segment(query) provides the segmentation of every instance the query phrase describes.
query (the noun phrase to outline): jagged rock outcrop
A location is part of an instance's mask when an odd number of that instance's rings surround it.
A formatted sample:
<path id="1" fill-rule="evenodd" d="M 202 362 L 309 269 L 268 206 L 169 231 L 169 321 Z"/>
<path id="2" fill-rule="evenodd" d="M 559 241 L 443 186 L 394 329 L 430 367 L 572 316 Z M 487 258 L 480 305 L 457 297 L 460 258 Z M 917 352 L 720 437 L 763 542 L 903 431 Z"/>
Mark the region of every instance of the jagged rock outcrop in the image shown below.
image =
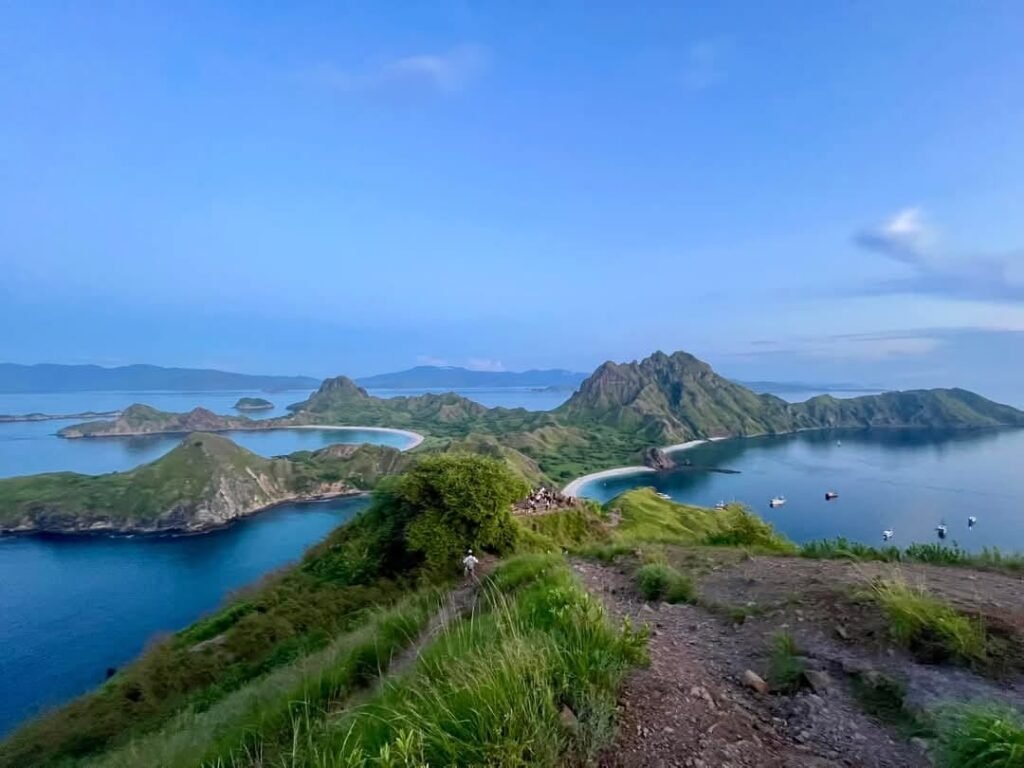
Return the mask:
<path id="1" fill-rule="evenodd" d="M 675 461 L 659 448 L 655 447 L 650 447 L 644 451 L 643 458 L 643 464 L 648 467 L 659 471 L 663 471 L 675 468 L 677 465 Z"/>

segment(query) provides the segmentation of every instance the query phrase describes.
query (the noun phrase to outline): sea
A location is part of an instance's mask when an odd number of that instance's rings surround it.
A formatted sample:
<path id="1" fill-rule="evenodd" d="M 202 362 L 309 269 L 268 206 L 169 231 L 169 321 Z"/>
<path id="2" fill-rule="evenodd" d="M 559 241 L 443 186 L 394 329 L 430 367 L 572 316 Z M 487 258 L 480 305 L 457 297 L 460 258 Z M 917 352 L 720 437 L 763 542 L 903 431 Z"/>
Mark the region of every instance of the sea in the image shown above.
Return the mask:
<path id="1" fill-rule="evenodd" d="M 232 592 L 297 559 L 303 551 L 364 508 L 365 497 L 275 508 L 213 533 L 189 537 L 0 537 L 0 733 L 103 682 L 106 670 L 126 664 L 159 635 L 179 630 L 229 600 Z M 710 506 L 719 501 L 742 501 L 797 542 L 842 535 L 865 543 L 881 543 L 881 530 L 894 529 L 896 544 L 935 540 L 935 525 L 946 523 L 952 541 L 970 549 L 996 545 L 1004 550 L 1024 550 L 1024 430 L 935 431 L 861 430 L 730 440 L 706 444 L 676 455 L 694 465 L 663 473 L 645 473 L 588 483 L 582 493 L 603 502 L 634 486 L 651 486 L 679 501 Z M 61 470 L 95 473 L 125 470 L 159 457 L 179 442 L 173 437 L 62 440 L 54 433 L 74 420 L 0 424 L 0 477 Z M 255 418 L 286 414 L 286 405 L 304 399 L 309 392 L 236 392 L 206 393 L 95 393 L 0 395 L 0 413 L 114 411 L 140 401 L 171 412 L 201 406 L 228 415 L 239 396 L 265 397 L 276 406 Z M 358 430 L 284 430 L 228 435 L 255 452 L 269 456 L 341 442 L 407 444 L 402 436 Z M 473 389 L 459 392 L 486 405 L 548 410 L 560 404 L 570 393 L 517 389 Z M 372 390 L 382 397 L 419 394 L 426 390 Z M 792 400 L 809 397 L 804 391 L 775 393 Z M 786 505 L 769 509 L 768 499 L 782 495 Z M 826 490 L 840 494 L 836 501 L 824 501 Z M 979 518 L 976 527 L 967 529 L 967 515 Z"/>
<path id="2" fill-rule="evenodd" d="M 224 603 L 234 591 L 298 559 L 305 550 L 366 507 L 367 498 L 352 498 L 315 503 L 283 505 L 206 535 L 170 537 L 0 537 L 0 737 L 23 721 L 95 687 L 105 679 L 106 669 L 120 667 L 138 655 L 154 638 L 183 628 Z M 57 430 L 81 419 L 0 424 L 0 477 L 66 470 L 94 474 L 126 470 L 158 458 L 180 442 L 180 436 L 117 437 L 69 440 L 56 437 Z M 274 409 L 247 414 L 254 419 L 285 415 L 289 404 L 305 399 L 309 392 L 102 392 L 0 395 L 0 414 L 104 412 L 141 402 L 168 411 L 186 411 L 200 405 L 220 414 L 234 414 L 233 405 L 242 396 L 261 397 L 274 403 Z M 363 430 L 280 429 L 267 431 L 226 433 L 232 440 L 264 456 L 316 449 L 332 443 L 370 443 L 405 448 L 410 439 L 401 435 Z M 570 393 L 515 389 L 473 389 L 460 392 L 486 405 L 548 410 L 566 399 Z M 380 397 L 422 394 L 425 390 L 371 390 Z"/>

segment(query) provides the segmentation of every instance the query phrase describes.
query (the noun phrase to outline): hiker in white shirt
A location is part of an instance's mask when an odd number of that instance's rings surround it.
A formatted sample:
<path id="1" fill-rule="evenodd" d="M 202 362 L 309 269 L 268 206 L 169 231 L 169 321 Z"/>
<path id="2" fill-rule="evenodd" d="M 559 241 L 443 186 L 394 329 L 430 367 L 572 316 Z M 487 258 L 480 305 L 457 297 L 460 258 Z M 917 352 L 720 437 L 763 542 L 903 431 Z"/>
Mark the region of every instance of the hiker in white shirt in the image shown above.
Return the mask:
<path id="1" fill-rule="evenodd" d="M 467 556 L 463 559 L 464 571 L 466 577 L 472 577 L 475 573 L 475 568 L 479 561 L 473 554 L 472 549 L 467 550 Z"/>

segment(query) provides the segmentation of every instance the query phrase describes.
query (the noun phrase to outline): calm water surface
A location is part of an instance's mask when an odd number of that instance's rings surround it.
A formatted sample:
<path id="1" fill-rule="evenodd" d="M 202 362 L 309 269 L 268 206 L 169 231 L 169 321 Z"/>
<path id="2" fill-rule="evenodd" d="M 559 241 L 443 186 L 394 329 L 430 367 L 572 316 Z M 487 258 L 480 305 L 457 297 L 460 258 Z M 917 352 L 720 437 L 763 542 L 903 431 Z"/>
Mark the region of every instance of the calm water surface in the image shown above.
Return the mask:
<path id="1" fill-rule="evenodd" d="M 0 735 L 26 717 L 86 691 L 104 680 L 106 667 L 119 667 L 137 655 L 156 634 L 178 630 L 220 605 L 229 593 L 296 559 L 309 546 L 323 539 L 328 532 L 366 507 L 368 499 L 361 497 L 311 504 L 285 505 L 202 536 L 117 538 L 95 537 L 0 537 L 0 699 Z"/>
<path id="2" fill-rule="evenodd" d="M 841 536 L 871 544 L 881 543 L 881 531 L 894 528 L 896 544 L 936 541 L 935 526 L 942 520 L 949 526 L 948 543 L 954 540 L 971 550 L 993 545 L 1005 550 L 1024 551 L 1024 430 L 994 430 L 947 432 L 904 430 L 843 431 L 804 432 L 789 436 L 727 440 L 675 454 L 690 459 L 695 466 L 738 469 L 739 475 L 682 469 L 665 473 L 645 473 L 590 482 L 581 493 L 603 502 L 632 487 L 651 486 L 681 502 L 710 506 L 721 500 L 744 502 L 797 542 Z M 770 497 L 785 495 L 788 503 L 774 510 L 768 507 Z M 969 531 L 965 523 L 968 515 L 978 516 L 978 527 Z M 823 499 L 826 490 L 837 490 L 841 496 L 830 503 Z"/>

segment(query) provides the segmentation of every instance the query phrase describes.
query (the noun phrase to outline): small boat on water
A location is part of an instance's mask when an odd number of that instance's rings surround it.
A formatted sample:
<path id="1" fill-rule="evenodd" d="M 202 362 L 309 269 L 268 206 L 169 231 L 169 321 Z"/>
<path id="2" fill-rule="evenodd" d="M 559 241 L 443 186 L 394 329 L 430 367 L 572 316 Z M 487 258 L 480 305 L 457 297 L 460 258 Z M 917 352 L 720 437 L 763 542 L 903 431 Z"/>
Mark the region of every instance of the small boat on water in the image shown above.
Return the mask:
<path id="1" fill-rule="evenodd" d="M 714 509 L 719 511 L 727 509 L 726 508 L 726 504 L 724 501 L 720 501 L 715 504 Z"/>
<path id="2" fill-rule="evenodd" d="M 968 520 L 968 528 L 971 529 L 975 526 L 977 522 L 977 518 L 973 515 L 968 517 L 967 522 Z"/>
<path id="3" fill-rule="evenodd" d="M 777 496 L 772 498 L 769 502 L 769 506 L 772 508 L 780 507 L 786 503 L 786 500 L 784 496 Z"/>
<path id="4" fill-rule="evenodd" d="M 667 500 L 671 500 L 671 498 L 669 495 L 662 492 L 657 492 L 657 496 L 662 499 Z"/>
<path id="5" fill-rule="evenodd" d="M 841 444 L 841 440 L 837 440 L 836 443 L 836 447 L 841 447 L 842 443 Z"/>
<path id="6" fill-rule="evenodd" d="M 894 536 L 894 529 L 887 529 L 882 531 L 883 537 L 883 541 L 887 541 L 891 540 Z"/>
<path id="7" fill-rule="evenodd" d="M 837 499 L 839 495 L 837 491 L 826 491 L 825 494 L 825 501 L 831 501 Z"/>
<path id="8" fill-rule="evenodd" d="M 940 523 L 935 529 L 939 539 L 945 539 L 948 531 L 947 527 L 944 523 Z"/>

